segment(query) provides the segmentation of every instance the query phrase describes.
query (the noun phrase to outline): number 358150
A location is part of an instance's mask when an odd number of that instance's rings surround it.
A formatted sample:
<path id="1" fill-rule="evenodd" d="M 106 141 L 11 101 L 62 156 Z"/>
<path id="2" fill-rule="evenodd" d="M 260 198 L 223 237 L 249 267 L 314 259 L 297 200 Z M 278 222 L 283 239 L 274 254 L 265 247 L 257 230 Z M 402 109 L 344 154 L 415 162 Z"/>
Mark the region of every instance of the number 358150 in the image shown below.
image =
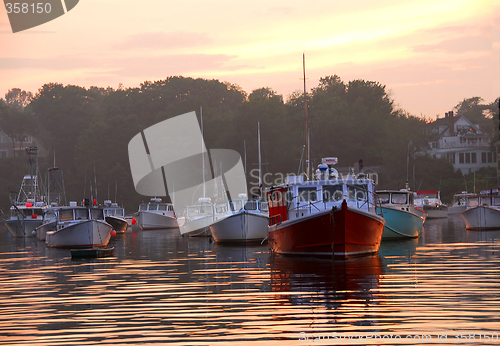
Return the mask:
<path id="1" fill-rule="evenodd" d="M 6 9 L 8 14 L 13 13 L 17 14 L 22 13 L 26 14 L 29 13 L 36 13 L 40 14 L 45 13 L 51 13 L 51 3 L 30 3 L 32 4 L 24 3 L 5 3 Z"/>

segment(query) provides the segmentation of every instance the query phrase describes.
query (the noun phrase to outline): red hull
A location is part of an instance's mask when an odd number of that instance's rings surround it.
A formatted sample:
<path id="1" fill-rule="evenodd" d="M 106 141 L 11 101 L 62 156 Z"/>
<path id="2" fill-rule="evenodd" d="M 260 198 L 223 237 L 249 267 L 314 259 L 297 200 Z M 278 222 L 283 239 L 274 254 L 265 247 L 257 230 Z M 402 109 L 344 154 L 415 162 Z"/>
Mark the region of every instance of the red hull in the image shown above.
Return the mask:
<path id="1" fill-rule="evenodd" d="M 357 209 L 347 208 L 345 201 L 341 209 L 333 212 L 333 218 L 331 211 L 326 211 L 296 220 L 289 220 L 270 227 L 268 239 L 272 250 L 277 253 L 290 254 L 336 255 L 343 256 L 359 255 L 377 252 L 380 246 L 385 220 L 381 217 Z"/>

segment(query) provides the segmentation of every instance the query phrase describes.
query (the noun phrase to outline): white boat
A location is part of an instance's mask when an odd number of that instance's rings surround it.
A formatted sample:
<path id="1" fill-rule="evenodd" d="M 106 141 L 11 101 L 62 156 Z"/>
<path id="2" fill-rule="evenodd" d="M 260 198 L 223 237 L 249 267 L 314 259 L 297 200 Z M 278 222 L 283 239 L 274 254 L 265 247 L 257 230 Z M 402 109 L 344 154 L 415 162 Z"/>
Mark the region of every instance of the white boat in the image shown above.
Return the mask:
<path id="1" fill-rule="evenodd" d="M 246 194 L 240 194 L 239 199 L 231 201 L 233 203 L 226 204 L 225 213 L 218 213 L 216 207 L 216 213 L 214 217 L 214 222 L 210 227 L 212 236 L 216 242 L 244 242 L 242 243 L 256 242 L 260 243 L 267 239 L 269 216 L 268 202 L 257 199 L 248 200 Z M 260 122 L 258 122 L 258 134 L 257 132 L 258 141 L 259 180 L 258 183 L 259 193 L 262 197 L 261 157 L 260 136 Z"/>
<path id="2" fill-rule="evenodd" d="M 81 248 L 105 246 L 108 244 L 112 233 L 113 227 L 104 220 L 103 208 L 89 208 L 73 206 L 71 207 L 62 207 L 56 211 L 57 219 L 56 230 L 46 232 L 46 244 L 50 247 Z"/>
<path id="3" fill-rule="evenodd" d="M 186 234 L 190 236 L 210 236 L 210 226 L 214 219 L 214 206 L 210 198 L 207 197 L 205 198 L 202 197 L 198 199 L 198 203 L 194 205 L 187 207 L 182 222 L 179 220 L 180 225 L 179 225 L 181 234 Z"/>
<path id="4" fill-rule="evenodd" d="M 112 225 L 117 234 L 121 234 L 125 233 L 125 232 L 128 227 L 128 223 L 125 219 L 125 211 L 123 207 L 118 206 L 118 204 L 110 201 L 112 200 L 105 200 L 103 209 L 105 217 L 106 222 Z"/>
<path id="5" fill-rule="evenodd" d="M 440 196 L 440 192 L 437 190 L 421 190 L 421 191 L 415 191 L 414 206 L 423 209 L 427 214 L 427 219 L 432 219 L 447 218 L 448 212 L 448 207 L 441 202 Z"/>
<path id="6" fill-rule="evenodd" d="M 425 218 L 420 216 L 415 212 L 413 192 L 406 189 L 400 190 L 383 190 L 377 191 L 377 197 L 381 207 L 377 209 L 379 214 L 383 216 L 386 222 L 384 228 L 382 239 L 392 239 L 413 238 L 417 238 L 423 230 L 423 225 Z"/>
<path id="7" fill-rule="evenodd" d="M 39 189 L 38 175 L 24 175 L 19 192 L 16 199 L 12 201 L 12 205 L 10 209 L 10 214 L 5 223 L 8 230 L 13 237 L 29 237 L 35 235 L 35 228 L 41 225 L 43 221 L 43 216 L 47 207 L 46 203 L 42 199 Z"/>
<path id="8" fill-rule="evenodd" d="M 149 203 L 142 203 L 134 217 L 133 224 L 137 224 L 141 230 L 163 229 L 168 228 L 178 228 L 178 224 L 173 207 L 171 203 L 162 202 L 162 198 L 152 198 Z"/>
<path id="9" fill-rule="evenodd" d="M 267 238 L 268 230 L 268 224 L 269 212 L 267 202 L 253 199 L 246 200 L 246 196 L 240 195 L 238 199 L 234 199 L 230 201 L 219 202 L 215 203 L 214 223 L 210 225 L 211 234 L 215 242 L 233 242 L 242 243 L 261 242 Z"/>
<path id="10" fill-rule="evenodd" d="M 460 214 L 466 210 L 466 200 L 468 196 L 473 196 L 476 194 L 472 193 L 468 193 L 465 191 L 462 192 L 454 195 L 453 203 L 452 206 L 448 207 L 448 214 Z"/>
<path id="11" fill-rule="evenodd" d="M 481 194 L 481 195 L 468 196 L 466 200 L 466 210 L 460 215 L 465 222 L 467 230 L 473 230 L 500 229 L 500 196 L 491 194 L 489 195 L 485 195 Z"/>

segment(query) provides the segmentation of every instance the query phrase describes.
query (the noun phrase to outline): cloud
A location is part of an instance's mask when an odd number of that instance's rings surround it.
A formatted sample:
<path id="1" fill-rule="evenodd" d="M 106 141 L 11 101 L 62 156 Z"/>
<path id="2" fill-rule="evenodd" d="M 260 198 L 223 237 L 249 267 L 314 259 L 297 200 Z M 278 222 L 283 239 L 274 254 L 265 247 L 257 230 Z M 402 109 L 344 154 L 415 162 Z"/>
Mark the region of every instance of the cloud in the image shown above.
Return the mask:
<path id="1" fill-rule="evenodd" d="M 0 70 L 31 69 L 40 69 L 63 70 L 82 68 L 82 66 L 87 66 L 96 64 L 96 60 L 92 59 L 81 58 L 72 56 L 58 56 L 60 57 L 46 58 L 0 58 Z"/>
<path id="2" fill-rule="evenodd" d="M 156 76 L 161 79 L 166 76 L 177 75 L 182 75 L 205 72 L 218 69 L 231 70 L 230 64 L 234 56 L 219 54 L 180 54 L 178 55 L 165 55 L 153 57 L 129 58 L 116 61 L 114 66 L 119 68 L 114 73 L 127 77 Z M 231 68 L 243 68 L 240 66 L 234 66 Z"/>
<path id="3" fill-rule="evenodd" d="M 212 43 L 214 41 L 205 33 L 179 32 L 171 32 L 167 33 L 163 32 L 150 32 L 148 33 L 143 33 L 132 35 L 122 42 L 118 43 L 113 46 L 117 49 L 126 49 L 145 48 L 162 50 L 160 49 L 184 48 L 191 47 L 204 46 Z"/>
<path id="4" fill-rule="evenodd" d="M 413 51 L 418 52 L 436 52 L 459 53 L 471 52 L 484 51 L 491 51 L 492 47 L 492 41 L 491 37 L 485 36 L 470 36 L 466 37 L 462 37 L 453 39 L 444 40 L 436 44 L 419 45 L 413 46 Z"/>
<path id="5" fill-rule="evenodd" d="M 94 69 L 102 71 L 108 70 L 112 74 L 120 73 L 126 76 L 135 76 L 155 74 L 156 71 L 163 71 L 160 73 L 171 75 L 188 73 L 192 71 L 202 71 L 223 68 L 227 70 L 242 68 L 246 66 L 229 66 L 234 56 L 219 54 L 179 54 L 165 55 L 155 56 L 145 56 L 125 58 L 117 58 L 111 57 L 104 59 L 97 59 L 90 57 L 61 56 L 46 58 L 0 58 L 0 70 L 35 69 L 62 70 L 73 70 Z"/>

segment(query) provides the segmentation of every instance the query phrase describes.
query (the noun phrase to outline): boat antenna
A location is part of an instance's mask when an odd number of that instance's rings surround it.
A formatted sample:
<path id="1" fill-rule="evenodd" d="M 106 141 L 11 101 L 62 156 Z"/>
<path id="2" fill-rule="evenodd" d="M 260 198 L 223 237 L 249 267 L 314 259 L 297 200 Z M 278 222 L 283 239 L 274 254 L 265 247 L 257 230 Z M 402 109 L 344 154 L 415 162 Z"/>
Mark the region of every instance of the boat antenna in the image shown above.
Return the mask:
<path id="1" fill-rule="evenodd" d="M 310 163 L 310 156 L 309 135 L 308 120 L 307 103 L 306 82 L 305 61 L 305 53 L 303 53 L 303 69 L 304 91 L 304 100 L 305 122 L 305 133 L 306 139 L 305 143 L 306 147 L 306 156 L 307 154 L 306 161 L 306 176 L 309 181 Z"/>

